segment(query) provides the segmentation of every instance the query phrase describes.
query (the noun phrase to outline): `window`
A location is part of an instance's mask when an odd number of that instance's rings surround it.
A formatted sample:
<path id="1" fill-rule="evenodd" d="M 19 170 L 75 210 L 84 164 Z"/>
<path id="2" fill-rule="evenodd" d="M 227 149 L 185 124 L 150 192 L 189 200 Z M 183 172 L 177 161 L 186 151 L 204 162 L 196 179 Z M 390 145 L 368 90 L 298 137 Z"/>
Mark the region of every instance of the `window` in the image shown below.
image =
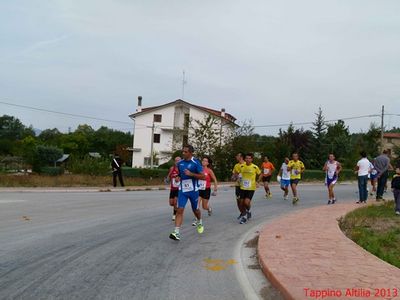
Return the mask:
<path id="1" fill-rule="evenodd" d="M 188 144 L 188 135 L 183 135 L 183 146 L 189 145 Z"/>
<path id="2" fill-rule="evenodd" d="M 153 141 L 155 143 L 160 143 L 160 134 L 154 134 Z"/>
<path id="3" fill-rule="evenodd" d="M 392 138 L 387 138 L 387 143 L 393 143 L 392 140 Z"/>
<path id="4" fill-rule="evenodd" d="M 150 157 L 144 157 L 144 166 L 150 166 L 151 160 L 150 162 Z"/>
<path id="5" fill-rule="evenodd" d="M 151 161 L 150 157 L 145 157 L 144 160 L 144 166 L 147 167 L 151 167 Z M 155 160 L 153 162 L 153 166 L 155 166 L 159 165 L 159 159 L 157 158 L 152 158 Z"/>
<path id="6" fill-rule="evenodd" d="M 153 121 L 159 123 L 163 122 L 162 121 L 162 115 L 160 114 L 154 114 L 153 117 Z"/>
<path id="7" fill-rule="evenodd" d="M 190 118 L 190 114 L 185 114 L 184 117 L 184 127 L 186 130 L 189 126 Z"/>

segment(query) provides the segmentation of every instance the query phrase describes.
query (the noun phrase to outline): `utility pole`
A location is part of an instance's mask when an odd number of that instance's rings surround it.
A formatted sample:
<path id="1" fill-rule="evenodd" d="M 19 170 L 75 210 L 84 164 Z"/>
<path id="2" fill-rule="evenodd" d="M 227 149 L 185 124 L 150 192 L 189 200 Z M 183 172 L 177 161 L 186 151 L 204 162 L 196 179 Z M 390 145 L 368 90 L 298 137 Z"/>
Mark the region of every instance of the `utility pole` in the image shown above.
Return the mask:
<path id="1" fill-rule="evenodd" d="M 381 123 L 381 130 L 380 143 L 381 153 L 384 149 L 383 150 L 384 144 L 384 105 L 382 105 Z"/>
<path id="2" fill-rule="evenodd" d="M 187 83 L 185 79 L 185 70 L 183 70 L 182 86 L 182 100 L 184 100 L 185 84 Z"/>
<path id="3" fill-rule="evenodd" d="M 155 130 L 154 122 L 154 118 L 153 121 L 151 129 L 152 129 L 151 132 L 151 147 L 150 164 L 151 164 L 150 168 L 153 169 L 153 165 L 154 161 L 153 163 L 154 142 L 154 128 Z"/>

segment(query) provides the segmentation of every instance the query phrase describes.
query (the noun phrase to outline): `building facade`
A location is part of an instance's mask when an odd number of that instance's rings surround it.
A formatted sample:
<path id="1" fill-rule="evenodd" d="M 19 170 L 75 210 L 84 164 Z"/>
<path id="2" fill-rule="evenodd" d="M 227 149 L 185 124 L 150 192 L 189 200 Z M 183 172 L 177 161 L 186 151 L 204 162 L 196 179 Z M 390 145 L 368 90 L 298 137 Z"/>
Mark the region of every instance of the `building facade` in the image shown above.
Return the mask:
<path id="1" fill-rule="evenodd" d="M 139 96 L 136 112 L 128 116 L 135 122 L 134 131 L 134 137 L 132 153 L 132 167 L 148 167 L 157 166 L 170 160 L 172 155 L 176 150 L 180 150 L 182 146 L 190 142 L 191 131 L 193 130 L 193 123 L 196 119 L 201 122 L 210 116 L 215 119 L 214 124 L 221 133 L 220 136 L 221 139 L 226 136 L 238 126 L 235 123 L 236 119 L 231 115 L 225 112 L 225 108 L 220 111 L 192 104 L 186 101 L 179 99 L 162 105 L 144 108 L 142 106 L 142 100 Z"/>
<path id="2" fill-rule="evenodd" d="M 383 149 L 384 149 L 388 150 L 389 157 L 394 158 L 398 158 L 398 157 L 395 152 L 396 152 L 396 150 L 400 148 L 400 133 L 384 133 L 383 138 Z"/>

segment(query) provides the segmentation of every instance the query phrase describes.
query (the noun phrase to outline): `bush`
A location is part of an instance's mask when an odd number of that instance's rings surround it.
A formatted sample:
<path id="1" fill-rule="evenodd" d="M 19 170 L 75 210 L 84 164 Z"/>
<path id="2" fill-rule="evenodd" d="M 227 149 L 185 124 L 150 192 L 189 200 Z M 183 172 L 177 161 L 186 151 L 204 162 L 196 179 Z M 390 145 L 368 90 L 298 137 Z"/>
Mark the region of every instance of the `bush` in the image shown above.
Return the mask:
<path id="1" fill-rule="evenodd" d="M 42 167 L 40 170 L 40 174 L 45 175 L 56 176 L 64 174 L 64 168 L 62 167 Z"/>
<path id="2" fill-rule="evenodd" d="M 111 174 L 111 164 L 109 160 L 97 158 L 93 158 L 86 155 L 83 159 L 71 158 L 68 164 L 69 171 L 75 174 L 81 174 L 94 175 L 98 176 L 100 175 L 105 176 Z"/>
<path id="3" fill-rule="evenodd" d="M 168 169 L 155 169 L 139 168 L 135 168 L 123 167 L 122 170 L 123 176 L 129 177 L 140 178 L 147 178 L 145 179 L 154 178 L 162 178 L 166 177 L 168 173 Z"/>

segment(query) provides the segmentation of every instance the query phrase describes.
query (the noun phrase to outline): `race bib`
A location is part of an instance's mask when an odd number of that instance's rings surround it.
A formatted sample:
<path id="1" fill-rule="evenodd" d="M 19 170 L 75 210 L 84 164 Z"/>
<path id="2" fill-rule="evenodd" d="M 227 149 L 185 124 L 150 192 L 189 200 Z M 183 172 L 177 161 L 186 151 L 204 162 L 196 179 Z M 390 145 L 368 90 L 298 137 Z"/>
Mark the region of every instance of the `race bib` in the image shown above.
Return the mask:
<path id="1" fill-rule="evenodd" d="M 250 188 L 251 186 L 251 181 L 249 180 L 242 180 L 242 184 L 243 188 Z"/>
<path id="2" fill-rule="evenodd" d="M 291 170 L 292 175 L 298 175 L 299 173 L 297 169 L 292 169 L 292 172 Z"/>
<path id="3" fill-rule="evenodd" d="M 194 191 L 194 189 L 193 180 L 191 179 L 185 179 L 187 180 L 182 180 L 182 192 L 190 192 Z"/>
<path id="4" fill-rule="evenodd" d="M 269 175 L 270 173 L 270 169 L 268 169 L 264 168 L 264 175 Z"/>
<path id="5" fill-rule="evenodd" d="M 371 172 L 372 175 L 376 175 L 378 173 L 376 169 L 373 169 Z"/>
<path id="6" fill-rule="evenodd" d="M 199 180 L 198 182 L 199 186 L 199 190 L 205 190 L 206 188 L 206 181 L 204 180 Z"/>
<path id="7" fill-rule="evenodd" d="M 172 187 L 177 188 L 179 187 L 179 183 L 181 183 L 175 179 L 177 178 L 173 178 L 172 181 Z"/>
<path id="8" fill-rule="evenodd" d="M 333 179 L 335 175 L 335 171 L 329 171 L 328 173 L 328 177 L 329 179 Z"/>

